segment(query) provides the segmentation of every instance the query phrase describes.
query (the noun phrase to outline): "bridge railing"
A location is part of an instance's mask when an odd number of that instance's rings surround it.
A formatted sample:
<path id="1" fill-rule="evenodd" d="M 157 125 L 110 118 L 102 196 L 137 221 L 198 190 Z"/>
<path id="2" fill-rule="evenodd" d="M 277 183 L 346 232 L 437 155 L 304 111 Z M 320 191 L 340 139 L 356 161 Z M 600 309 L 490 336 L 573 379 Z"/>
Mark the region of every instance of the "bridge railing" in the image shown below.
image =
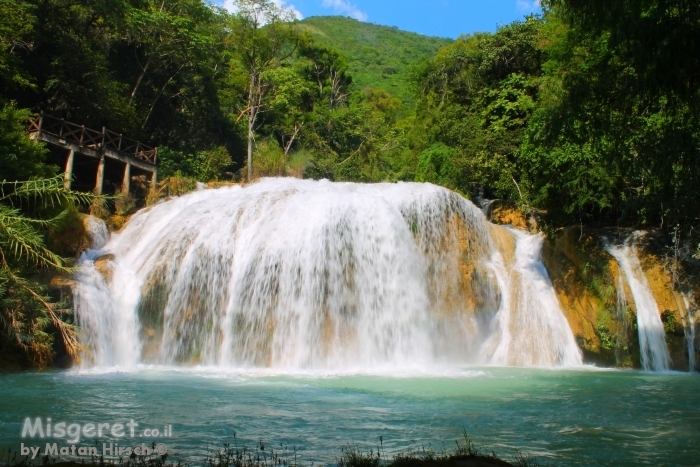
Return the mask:
<path id="1" fill-rule="evenodd" d="M 27 125 L 27 130 L 30 134 L 43 133 L 54 136 L 60 139 L 98 150 L 111 149 L 155 165 L 157 158 L 157 149 L 123 136 L 104 127 L 99 131 L 69 122 L 64 119 L 54 117 L 42 112 L 37 118 L 29 121 Z"/>

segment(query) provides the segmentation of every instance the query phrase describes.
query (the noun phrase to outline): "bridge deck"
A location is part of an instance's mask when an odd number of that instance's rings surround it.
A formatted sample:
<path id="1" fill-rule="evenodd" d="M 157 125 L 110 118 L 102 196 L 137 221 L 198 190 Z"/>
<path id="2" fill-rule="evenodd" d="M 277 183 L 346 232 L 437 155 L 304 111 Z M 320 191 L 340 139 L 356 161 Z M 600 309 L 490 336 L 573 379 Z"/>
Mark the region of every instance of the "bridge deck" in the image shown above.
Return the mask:
<path id="1" fill-rule="evenodd" d="M 42 112 L 37 118 L 28 122 L 27 130 L 31 138 L 39 141 L 43 141 L 69 150 L 65 172 L 67 188 L 71 185 L 74 158 L 77 153 L 99 160 L 95 191 L 101 194 L 104 175 L 104 157 L 117 160 L 125 164 L 123 185 L 121 190 L 129 190 L 130 173 L 132 166 L 152 174 L 151 181 L 152 186 L 156 183 L 157 170 L 156 166 L 157 156 L 157 148 L 153 148 L 109 130 L 104 127 L 99 131 L 88 128 L 46 114 Z"/>

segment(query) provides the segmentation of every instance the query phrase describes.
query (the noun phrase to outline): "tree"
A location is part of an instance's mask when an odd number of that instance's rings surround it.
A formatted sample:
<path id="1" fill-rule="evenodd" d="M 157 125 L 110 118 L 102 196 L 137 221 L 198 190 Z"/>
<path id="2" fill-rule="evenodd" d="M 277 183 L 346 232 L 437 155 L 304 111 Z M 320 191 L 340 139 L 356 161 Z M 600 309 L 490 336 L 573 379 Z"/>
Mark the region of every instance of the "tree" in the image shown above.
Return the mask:
<path id="1" fill-rule="evenodd" d="M 318 94 L 322 99 L 326 99 L 331 110 L 348 102 L 349 88 L 352 83 L 352 78 L 348 72 L 348 63 L 342 53 L 332 48 L 317 44 L 308 40 L 299 48 L 299 55 L 308 61 L 302 68 L 301 73 L 309 80 L 315 83 L 318 87 Z"/>
<path id="2" fill-rule="evenodd" d="M 29 52 L 32 48 L 30 36 L 33 31 L 35 19 L 31 6 L 24 2 L 9 0 L 0 0 L 0 79 L 1 87 L 7 90 L 16 90 L 23 87 L 30 87 L 32 83 L 21 66 L 21 61 L 17 55 Z"/>
<path id="3" fill-rule="evenodd" d="M 268 105 L 269 112 L 265 119 L 265 123 L 270 126 L 270 131 L 277 136 L 283 151 L 283 158 L 286 160 L 293 146 L 304 126 L 308 122 L 310 112 L 313 107 L 313 90 L 300 74 L 292 67 L 279 67 L 268 71 L 263 78 L 269 83 L 271 96 Z"/>
<path id="4" fill-rule="evenodd" d="M 290 12 L 278 6 L 272 0 L 236 0 L 237 14 L 232 18 L 231 33 L 229 45 L 235 52 L 236 58 L 247 77 L 247 89 L 245 105 L 238 117 L 247 116 L 247 153 L 248 181 L 252 181 L 252 159 L 256 125 L 259 115 L 268 104 L 270 84 L 266 79 L 266 73 L 280 66 L 293 55 L 297 44 L 297 35 L 290 23 L 294 18 Z"/>
<path id="5" fill-rule="evenodd" d="M 586 222 L 644 227 L 680 228 L 685 234 L 697 230 L 700 215 L 695 188 L 700 180 L 700 108 L 698 46 L 700 30 L 700 10 L 695 3 L 683 0 L 601 1 L 558 0 L 548 2 L 544 43 L 547 56 L 542 89 L 542 103 L 531 122 L 523 149 L 530 167 L 532 187 L 553 226 Z M 560 164 L 562 171 L 547 170 Z"/>
<path id="6" fill-rule="evenodd" d="M 542 20 L 535 17 L 530 17 L 525 20 L 502 27 L 494 34 L 479 34 L 464 37 L 439 51 L 436 57 L 418 69 L 415 78 L 422 95 L 417 108 L 416 129 L 413 133 L 413 151 L 419 156 L 412 159 L 419 165 L 413 171 L 419 180 L 437 181 L 467 194 L 485 191 L 486 195 L 509 199 L 527 204 L 520 186 L 525 176 L 519 159 L 522 140 L 532 114 L 537 107 L 543 55 L 539 45 Z"/>
<path id="7" fill-rule="evenodd" d="M 32 177 L 52 177 L 56 172 L 55 168 L 45 163 L 47 151 L 43 146 L 35 143 L 28 138 L 24 130 L 26 122 L 30 117 L 30 112 L 26 110 L 19 110 L 11 103 L 0 108 L 0 178 L 10 181 L 28 179 Z"/>
<path id="8" fill-rule="evenodd" d="M 147 88 L 139 105 L 140 109 L 141 128 L 145 128 L 151 117 L 158 102 L 163 98 L 174 99 L 191 96 L 196 93 L 196 85 L 193 81 L 209 78 L 218 58 L 215 43 L 224 36 L 219 33 L 224 26 L 218 22 L 216 11 L 210 8 L 199 0 L 164 0 L 149 2 L 138 8 L 130 7 L 127 17 L 127 45 L 133 48 L 135 69 L 128 78 L 132 80 L 128 100 L 129 106 L 139 102 L 137 95 L 143 87 Z"/>

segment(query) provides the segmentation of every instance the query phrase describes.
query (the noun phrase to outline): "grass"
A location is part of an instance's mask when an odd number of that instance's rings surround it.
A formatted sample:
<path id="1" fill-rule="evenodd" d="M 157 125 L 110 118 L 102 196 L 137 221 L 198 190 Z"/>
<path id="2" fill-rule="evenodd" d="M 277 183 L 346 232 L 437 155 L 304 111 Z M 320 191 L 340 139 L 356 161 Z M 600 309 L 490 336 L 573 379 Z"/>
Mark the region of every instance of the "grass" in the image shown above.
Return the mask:
<path id="1" fill-rule="evenodd" d="M 83 467 L 87 466 L 104 467 L 116 466 L 121 467 L 278 467 L 314 467 L 312 462 L 305 462 L 298 448 L 280 444 L 277 450 L 261 441 L 254 447 L 238 447 L 237 442 L 233 445 L 225 443 L 221 449 L 210 450 L 200 463 L 189 464 L 169 462 L 167 454 L 163 455 L 153 454 L 146 456 L 133 455 L 124 458 L 114 459 L 106 459 L 100 456 L 94 456 L 88 461 L 66 461 L 48 456 L 39 456 L 33 461 L 26 457 L 18 456 L 17 451 L 8 450 L 6 455 L 0 457 L 0 467 L 33 467 L 39 465 L 57 467 Z M 400 451 L 393 455 L 387 455 L 383 442 L 383 437 L 379 436 L 379 445 L 373 448 L 365 449 L 357 443 L 352 443 L 340 450 L 340 456 L 336 458 L 335 466 L 340 467 L 539 467 L 537 460 L 516 450 L 511 463 L 501 459 L 493 453 L 482 452 L 463 430 L 463 440 L 455 442 L 455 447 L 449 450 L 443 445 L 442 451 L 436 451 L 432 447 L 416 446 Z"/>

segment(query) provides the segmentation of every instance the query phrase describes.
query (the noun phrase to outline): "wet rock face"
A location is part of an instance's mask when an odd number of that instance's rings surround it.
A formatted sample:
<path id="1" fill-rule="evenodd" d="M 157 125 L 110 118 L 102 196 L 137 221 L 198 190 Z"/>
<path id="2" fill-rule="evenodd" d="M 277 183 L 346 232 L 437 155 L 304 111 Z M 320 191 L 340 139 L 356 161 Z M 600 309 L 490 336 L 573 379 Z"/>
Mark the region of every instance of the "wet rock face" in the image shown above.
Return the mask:
<path id="1" fill-rule="evenodd" d="M 525 230 L 532 230 L 533 222 L 528 219 L 524 212 L 513 205 L 500 200 L 492 201 L 489 205 L 487 212 L 487 218 L 492 222 L 499 225 L 510 225 L 517 228 Z"/>
<path id="2" fill-rule="evenodd" d="M 561 307 L 571 327 L 584 354 L 584 361 L 603 366 L 640 367 L 639 342 L 637 326 L 637 310 L 628 284 L 613 257 L 604 250 L 602 238 L 611 236 L 608 231 L 588 231 L 573 227 L 564 230 L 555 240 L 545 242 L 541 256 L 555 288 Z M 671 369 L 687 372 L 689 365 L 689 347 L 686 338 L 690 333 L 687 307 L 691 309 L 691 321 L 698 285 L 691 286 L 691 298 L 688 304 L 672 277 L 662 256 L 649 240 L 639 242 L 637 251 L 650 291 L 657 303 L 659 313 L 665 329 L 667 346 L 672 360 Z M 697 343 L 694 349 L 697 355 Z"/>
<path id="3" fill-rule="evenodd" d="M 48 246 L 55 252 L 64 257 L 72 257 L 76 258 L 89 249 L 100 249 L 106 244 L 109 238 L 109 232 L 104 221 L 96 217 L 75 212 L 69 214 L 62 226 L 49 232 L 47 240 Z"/>
<path id="4" fill-rule="evenodd" d="M 107 284 L 111 283 L 112 279 L 113 272 L 111 263 L 115 258 L 115 254 L 106 254 L 101 256 L 100 256 L 94 260 L 95 267 L 98 271 L 104 278 Z"/>
<path id="5" fill-rule="evenodd" d="M 74 218 L 70 219 L 62 229 L 50 233 L 48 240 L 50 247 L 61 256 L 77 258 L 90 249 L 100 249 L 106 244 L 109 238 L 109 232 L 105 223 L 100 219 L 93 216 L 76 213 Z M 49 272 L 43 279 L 50 289 L 56 292 L 58 297 L 70 303 L 72 296 L 72 290 L 76 287 L 77 283 L 74 277 L 62 273 L 57 275 Z M 106 280 L 110 276 L 109 269 L 103 262 L 101 271 Z M 113 255 L 101 256 L 95 261 L 113 259 Z"/>
<path id="6" fill-rule="evenodd" d="M 698 265 L 683 261 L 675 261 L 670 249 L 665 246 L 660 234 L 649 233 L 640 240 L 639 258 L 650 289 L 656 300 L 664 327 L 668 349 L 672 360 L 672 370 L 687 371 L 694 355 L 695 370 L 698 371 L 698 362 L 700 355 L 698 340 L 700 313 L 697 306 L 700 295 L 700 286 Z"/>
<path id="7" fill-rule="evenodd" d="M 554 241 L 548 240 L 543 247 L 542 258 L 555 288 L 561 307 L 576 337 L 577 342 L 584 354 L 584 361 L 603 366 L 617 366 L 630 367 L 640 365 L 631 349 L 635 342 L 635 333 L 631 331 L 628 317 L 620 314 L 617 309 L 615 284 L 619 273 L 613 258 L 604 251 L 597 237 L 574 228 L 564 230 Z"/>

